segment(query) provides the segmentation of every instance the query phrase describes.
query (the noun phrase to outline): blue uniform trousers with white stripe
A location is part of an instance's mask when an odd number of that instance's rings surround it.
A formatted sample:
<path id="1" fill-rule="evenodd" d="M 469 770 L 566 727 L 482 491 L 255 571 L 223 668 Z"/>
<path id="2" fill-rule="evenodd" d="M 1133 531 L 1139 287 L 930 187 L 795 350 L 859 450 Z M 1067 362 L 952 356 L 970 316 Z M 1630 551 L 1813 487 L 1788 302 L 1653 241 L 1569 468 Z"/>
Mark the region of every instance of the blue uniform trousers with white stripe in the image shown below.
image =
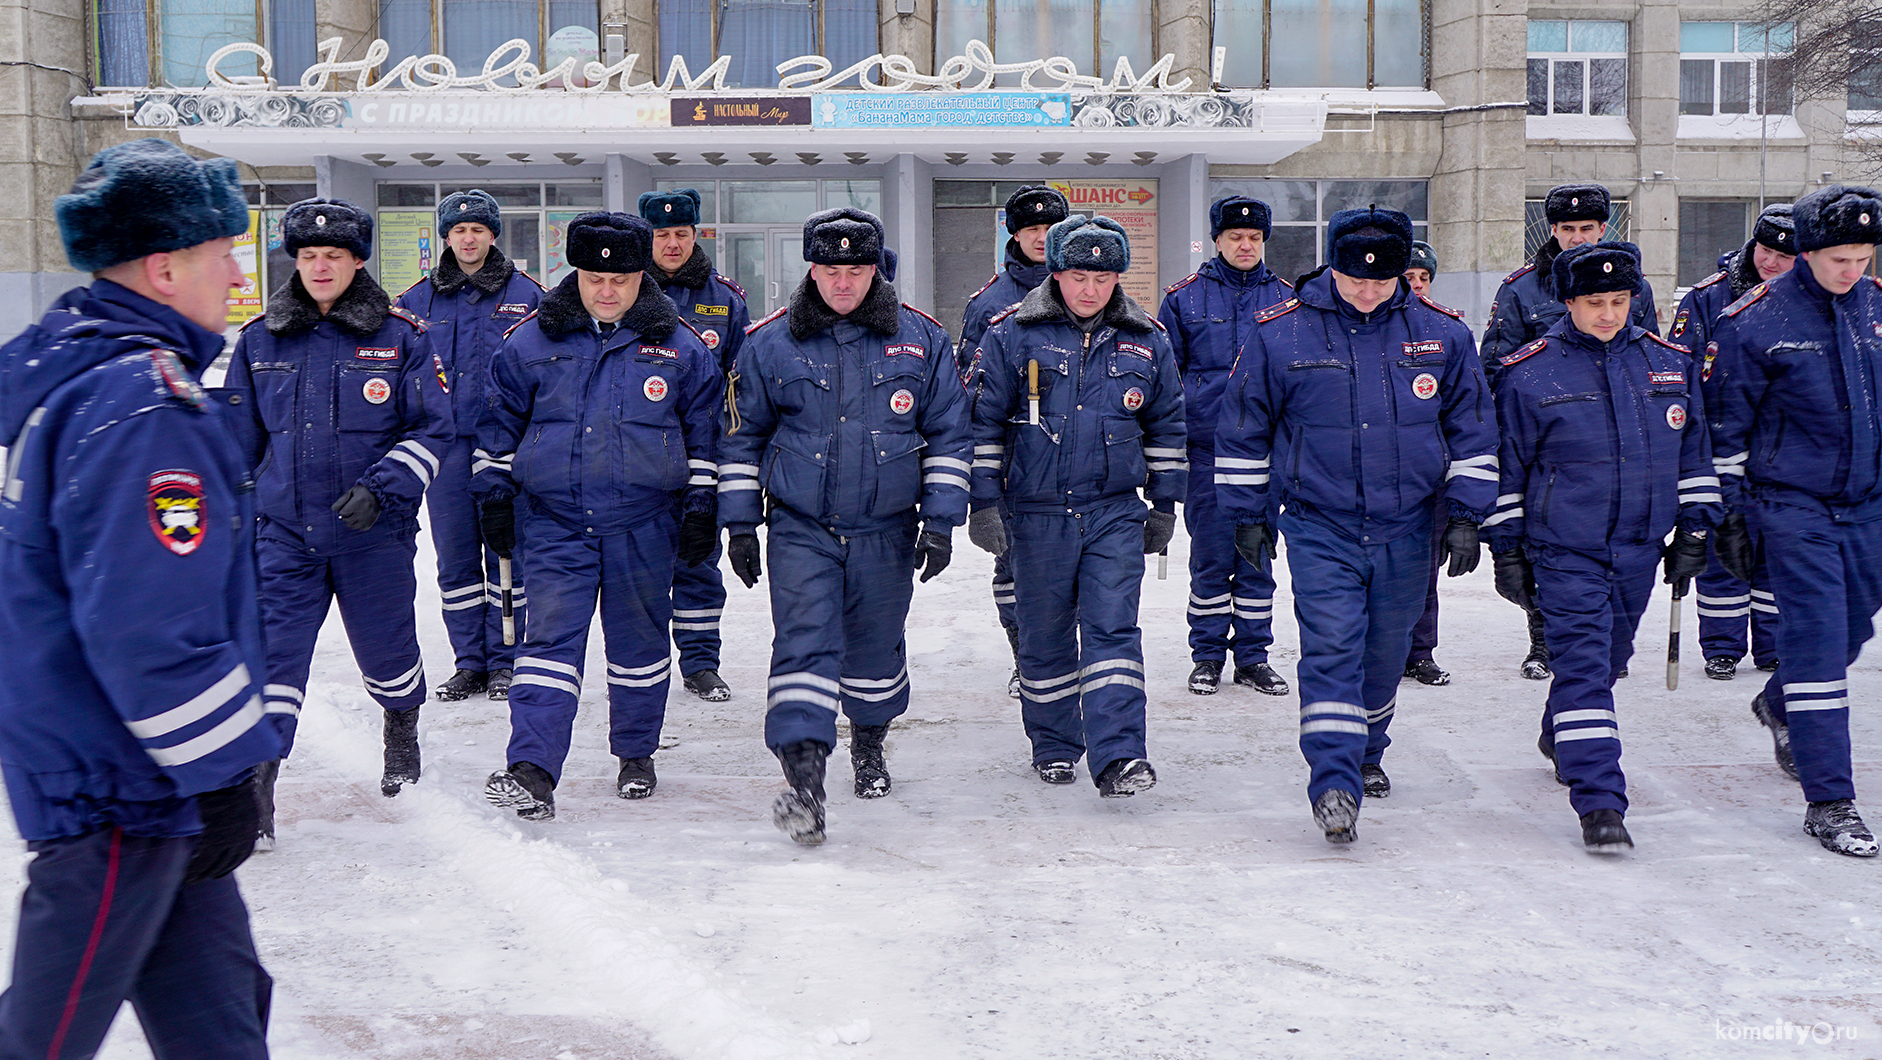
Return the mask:
<path id="1" fill-rule="evenodd" d="M 1639 623 L 1653 592 L 1661 556 L 1660 544 L 1614 544 L 1605 556 L 1545 546 L 1529 546 L 1553 675 L 1541 725 L 1553 745 L 1557 769 L 1569 782 L 1570 804 L 1579 816 L 1604 808 L 1625 812 L 1627 803 L 1613 693 L 1616 675 L 1629 664 Z"/>
<path id="2" fill-rule="evenodd" d="M 884 726 L 907 710 L 909 691 L 904 630 L 913 592 L 916 513 L 911 509 L 904 523 L 874 533 L 843 537 L 789 508 L 773 507 L 769 521 L 767 560 L 774 637 L 765 728 L 766 746 L 774 751 L 808 740 L 836 746 L 836 709 L 840 706 L 853 725 Z"/>
<path id="3" fill-rule="evenodd" d="M 415 623 L 415 537 L 396 538 L 363 550 L 324 557 L 306 553 L 285 542 L 263 536 L 259 541 L 260 591 L 268 665 L 264 708 L 277 719 L 284 737 L 283 759 L 290 753 L 319 631 L 335 601 L 367 692 L 383 709 L 401 711 L 417 708 L 426 698 L 426 685 Z"/>
<path id="4" fill-rule="evenodd" d="M 1777 719 L 1788 723 L 1791 748 L 1805 798 L 1812 802 L 1855 798 L 1848 727 L 1847 669 L 1874 633 L 1873 616 L 1882 604 L 1882 521 L 1851 522 L 1797 506 L 1760 498 L 1747 512 L 1753 531 L 1764 539 L 1763 553 L 1782 618 L 1777 633 L 1778 668 L 1765 686 L 1765 701 Z"/>
<path id="5" fill-rule="evenodd" d="M 1019 621 L 1022 716 L 1035 764 L 1088 758 L 1093 779 L 1114 760 L 1146 757 L 1146 708 L 1139 603 L 1144 568 L 1143 533 L 1147 509 L 1135 495 L 1125 495 L 1074 513 L 1012 513 L 1008 523 Z"/>
<path id="6" fill-rule="evenodd" d="M 1250 563 L 1234 549 L 1234 523 L 1220 512 L 1215 495 L 1213 452 L 1189 449 L 1188 484 L 1183 503 L 1185 526 L 1190 537 L 1188 623 L 1192 662 L 1226 662 L 1232 650 L 1236 666 L 1246 666 L 1267 661 L 1272 635 L 1272 619 L 1275 582 L 1266 562 L 1259 566 Z"/>
<path id="7" fill-rule="evenodd" d="M 1284 537 L 1301 640 L 1300 686 L 1300 748 L 1310 767 L 1309 803 L 1335 787 L 1362 798 L 1361 765 L 1378 763 L 1390 742 L 1388 732 L 1414 626 L 1425 605 L 1433 540 L 1424 524 L 1389 541 L 1366 541 L 1293 504 L 1280 516 L 1279 527 Z"/>
<path id="8" fill-rule="evenodd" d="M 1014 580 L 1010 562 L 1010 554 L 1003 554 L 994 558 L 992 580 L 992 595 L 1001 626 L 1008 633 L 1009 639 L 1016 637 L 1017 623 L 1016 602 L 1014 592 Z"/>
<path id="9" fill-rule="evenodd" d="M 258 958 L 235 875 L 186 885 L 182 882 L 196 839 L 133 836 L 113 827 L 74 837 L 32 843 L 13 959 L 11 984 L 0 998 L 0 1060 L 56 1060 L 92 1057 L 125 1001 L 131 1003 L 156 1060 L 267 1060 L 265 1036 L 273 983 Z"/>
<path id="10" fill-rule="evenodd" d="M 599 603 L 606 661 L 611 753 L 623 759 L 652 756 L 657 748 L 668 696 L 671 651 L 668 630 L 678 522 L 677 505 L 664 505 L 624 532 L 588 535 L 526 505 L 519 548 L 527 582 L 535 588 L 527 633 L 517 653 L 509 701 L 512 732 L 506 761 L 535 763 L 559 783 L 577 713 L 589 632 Z"/>
<path id="11" fill-rule="evenodd" d="M 477 506 L 470 492 L 472 437 L 459 436 L 441 460 L 441 466 L 425 497 L 436 556 L 444 622 L 458 668 L 478 672 L 509 668 L 516 649 L 503 644 L 499 557 L 484 545 Z M 522 616 L 526 597 L 513 563 L 512 578 L 512 603 L 519 644 L 524 627 Z"/>
<path id="12" fill-rule="evenodd" d="M 1728 574 L 1712 554 L 1706 572 L 1695 579 L 1700 646 L 1705 659 L 1722 656 L 1741 660 L 1747 653 L 1747 619 L 1750 627 L 1750 653 L 1755 665 L 1764 665 L 1777 658 L 1778 612 L 1768 573 L 1761 557 L 1753 572 L 1753 581 L 1748 583 Z"/>
<path id="13" fill-rule="evenodd" d="M 1433 659 L 1438 640 L 1438 625 L 1440 608 L 1438 591 L 1439 569 L 1443 565 L 1438 558 L 1439 546 L 1448 524 L 1448 506 L 1443 504 L 1434 505 L 1435 523 L 1433 534 L 1432 559 L 1424 608 L 1413 629 L 1410 651 L 1407 660 L 1407 667 L 1419 661 Z"/>
<path id="14" fill-rule="evenodd" d="M 690 675 L 706 669 L 717 670 L 721 663 L 720 621 L 727 596 L 720 564 L 724 546 L 717 542 L 709 558 L 697 566 L 675 563 L 672 589 L 672 639 L 679 652 L 679 667 L 681 675 Z"/>

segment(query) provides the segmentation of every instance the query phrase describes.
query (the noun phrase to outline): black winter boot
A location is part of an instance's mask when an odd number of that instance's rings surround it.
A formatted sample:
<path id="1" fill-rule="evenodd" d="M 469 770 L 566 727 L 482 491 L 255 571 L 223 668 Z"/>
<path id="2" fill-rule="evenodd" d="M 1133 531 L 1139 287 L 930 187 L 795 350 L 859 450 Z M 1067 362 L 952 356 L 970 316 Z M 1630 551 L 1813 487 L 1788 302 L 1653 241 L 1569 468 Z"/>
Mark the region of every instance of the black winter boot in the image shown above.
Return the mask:
<path id="1" fill-rule="evenodd" d="M 852 723 L 851 755 L 854 773 L 855 793 L 858 798 L 872 799 L 888 795 L 891 789 L 891 778 L 886 767 L 884 743 L 890 725 L 864 726 Z"/>
<path id="2" fill-rule="evenodd" d="M 657 777 L 652 756 L 622 759 L 617 778 L 617 796 L 624 799 L 635 800 L 651 797 L 657 786 Z"/>
<path id="3" fill-rule="evenodd" d="M 492 774 L 486 783 L 485 798 L 492 806 L 515 809 L 518 817 L 527 820 L 550 820 L 554 818 L 554 780 L 540 767 L 528 762 L 518 762 Z"/>
<path id="4" fill-rule="evenodd" d="M 488 686 L 488 675 L 484 672 L 460 668 L 447 680 L 434 689 L 435 698 L 441 701 L 461 701 L 478 692 L 485 691 Z"/>
<path id="5" fill-rule="evenodd" d="M 774 825 L 801 845 L 819 845 L 825 840 L 825 769 L 830 747 L 818 741 L 803 741 L 782 748 L 777 753 L 786 780 L 792 789 L 777 796 L 772 808 Z"/>
<path id="6" fill-rule="evenodd" d="M 255 848 L 257 852 L 268 852 L 275 849 L 275 789 L 281 763 L 278 759 L 261 763 L 256 768 L 256 780 L 255 789 L 259 814 L 259 829 Z"/>
<path id="7" fill-rule="evenodd" d="M 415 784 L 420 778 L 421 758 L 417 732 L 420 708 L 415 706 L 405 711 L 385 710 L 382 729 L 384 749 L 384 771 L 381 782 L 382 796 L 389 798 L 397 796 L 403 784 Z"/>
<path id="8" fill-rule="evenodd" d="M 1592 811 L 1580 817 L 1586 849 L 1592 853 L 1619 853 L 1633 848 L 1633 842 L 1623 822 L 1623 816 L 1618 810 L 1605 809 Z"/>

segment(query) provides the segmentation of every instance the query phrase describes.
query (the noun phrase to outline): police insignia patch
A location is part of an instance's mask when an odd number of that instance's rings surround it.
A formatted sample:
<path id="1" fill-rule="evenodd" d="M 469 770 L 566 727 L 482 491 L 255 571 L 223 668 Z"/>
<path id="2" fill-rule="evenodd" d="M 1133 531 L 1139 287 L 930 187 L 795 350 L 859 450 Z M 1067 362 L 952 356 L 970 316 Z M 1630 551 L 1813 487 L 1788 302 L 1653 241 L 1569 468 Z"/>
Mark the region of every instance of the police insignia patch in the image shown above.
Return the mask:
<path id="1" fill-rule="evenodd" d="M 914 397 L 911 391 L 904 389 L 898 389 L 891 397 L 889 402 L 891 411 L 899 415 L 908 414 L 914 407 Z"/>
<path id="2" fill-rule="evenodd" d="M 440 355 L 434 352 L 432 356 L 434 367 L 439 384 L 444 393 L 449 394 L 450 390 L 446 371 Z"/>
<path id="3" fill-rule="evenodd" d="M 1116 346 L 1119 353 L 1132 355 L 1147 360 L 1154 360 L 1154 352 L 1150 347 L 1127 341 L 1119 341 Z"/>
<path id="4" fill-rule="evenodd" d="M 706 329 L 700 332 L 700 336 L 705 346 L 710 350 L 715 350 L 719 345 L 721 340 L 717 331 L 713 329 Z"/>
<path id="5" fill-rule="evenodd" d="M 1670 337 L 1676 339 L 1680 337 L 1686 329 L 1689 321 L 1689 310 L 1681 310 L 1676 318 L 1671 332 Z"/>
<path id="6" fill-rule="evenodd" d="M 640 347 L 640 353 L 665 359 L 677 360 L 679 355 L 676 349 L 644 344 Z"/>
<path id="7" fill-rule="evenodd" d="M 885 355 L 890 357 L 906 355 L 915 357 L 919 359 L 925 359 L 926 349 L 919 344 L 907 343 L 885 345 L 884 351 Z"/>
<path id="8" fill-rule="evenodd" d="M 1653 372 L 1649 371 L 1649 382 L 1654 385 L 1667 384 L 1685 384 L 1685 374 L 1679 371 L 1667 372 Z"/>
<path id="9" fill-rule="evenodd" d="M 1718 342 L 1709 342 L 1706 348 L 1702 373 L 1702 380 L 1709 381 L 1718 352 Z"/>
<path id="10" fill-rule="evenodd" d="M 392 395 L 392 385 L 382 378 L 375 377 L 366 381 L 362 388 L 362 394 L 366 401 L 375 405 L 384 404 Z"/>
<path id="11" fill-rule="evenodd" d="M 1442 340 L 1434 339 L 1402 342 L 1402 351 L 1405 356 L 1416 357 L 1428 354 L 1442 353 L 1444 349 Z"/>
<path id="12" fill-rule="evenodd" d="M 150 476 L 147 486 L 147 514 L 151 530 L 163 546 L 178 556 L 187 556 L 199 548 L 206 528 L 204 492 L 201 476 L 192 471 L 176 469 L 160 471 Z"/>
<path id="13" fill-rule="evenodd" d="M 1427 400 L 1436 396 L 1439 388 L 1437 378 L 1429 373 L 1421 373 L 1412 380 L 1411 388 L 1414 396 L 1422 400 Z"/>
<path id="14" fill-rule="evenodd" d="M 1141 389 L 1137 387 L 1131 387 L 1122 394 L 1122 404 L 1126 410 L 1134 412 L 1140 409 L 1144 402 L 1144 395 Z"/>
<path id="15" fill-rule="evenodd" d="M 647 399 L 654 402 L 661 402 L 668 396 L 669 386 L 666 380 L 659 375 L 649 376 L 643 385 L 643 391 Z"/>
<path id="16" fill-rule="evenodd" d="M 359 359 L 380 361 L 397 359 L 399 352 L 397 348 L 356 348 L 355 358 Z"/>
<path id="17" fill-rule="evenodd" d="M 1681 430 L 1686 425 L 1687 419 L 1686 411 L 1681 404 L 1673 404 L 1668 407 L 1666 414 L 1666 420 L 1669 427 L 1675 430 Z"/>

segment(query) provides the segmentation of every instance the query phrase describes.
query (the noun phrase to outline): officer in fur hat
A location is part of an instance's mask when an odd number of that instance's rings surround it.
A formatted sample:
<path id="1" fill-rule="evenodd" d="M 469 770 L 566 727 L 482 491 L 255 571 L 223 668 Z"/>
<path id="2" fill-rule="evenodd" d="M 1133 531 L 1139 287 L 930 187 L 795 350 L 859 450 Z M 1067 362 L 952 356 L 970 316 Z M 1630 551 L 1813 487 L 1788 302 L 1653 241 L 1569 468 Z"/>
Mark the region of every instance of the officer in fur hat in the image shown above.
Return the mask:
<path id="1" fill-rule="evenodd" d="M 345 201 L 313 198 L 293 204 L 280 221 L 284 248 L 295 260 L 295 273 L 270 297 L 266 314 L 242 328 L 224 386 L 248 417 L 248 431 L 264 442 L 256 454 L 261 523 L 259 550 L 269 663 L 265 708 L 278 720 L 290 751 L 318 635 L 336 599 L 368 693 L 383 708 L 384 768 L 380 789 L 388 798 L 419 778 L 418 709 L 427 695 L 414 615 L 416 538 L 419 504 L 455 441 L 456 429 L 441 365 L 424 338 L 425 325 L 409 311 L 395 307 L 365 267 L 373 248 L 371 214 Z M 273 844 L 273 769 L 262 775 L 264 844 Z"/>
<path id="2" fill-rule="evenodd" d="M 884 745 L 891 721 L 906 710 L 910 692 L 904 631 L 916 569 L 927 582 L 951 561 L 951 531 L 966 518 L 971 448 L 965 398 L 947 334 L 933 319 L 899 302 L 887 273 L 891 257 L 880 220 L 865 211 L 845 207 L 814 214 L 803 225 L 803 255 L 811 269 L 786 306 L 753 326 L 734 373 L 721 446 L 721 517 L 729 531 L 727 550 L 734 571 L 749 589 L 762 574 L 756 526 L 767 522 L 773 640 L 765 737 L 791 788 L 773 803 L 773 822 L 799 844 L 822 843 L 825 833 L 824 764 L 836 741 L 836 709 L 849 717 L 855 795 L 874 799 L 890 792 Z"/>
<path id="3" fill-rule="evenodd" d="M 444 622 L 456 658 L 456 673 L 433 691 L 440 701 L 458 701 L 484 690 L 492 700 L 507 699 L 515 646 L 503 644 L 498 556 L 483 539 L 470 485 L 477 421 L 483 407 L 490 359 L 505 333 L 535 309 L 543 287 L 511 261 L 495 243 L 503 228 L 499 205 L 489 193 L 474 189 L 447 195 L 437 208 L 437 229 L 446 244 L 436 267 L 395 301 L 426 321 L 433 351 L 441 358 L 452 396 L 457 435 L 427 495 L 431 535 L 436 553 Z M 519 616 L 527 602 L 523 587 L 513 579 L 512 599 Z"/>
<path id="4" fill-rule="evenodd" d="M 698 244 L 701 196 L 691 188 L 670 192 L 644 192 L 638 199 L 639 213 L 653 229 L 653 261 L 651 274 L 727 373 L 732 369 L 750 323 L 744 290 L 716 270 L 712 259 Z M 680 671 L 685 689 L 706 701 L 727 701 L 732 693 L 720 675 L 720 618 L 727 598 L 716 546 L 713 555 L 699 565 L 679 564 L 674 570 L 672 635 L 680 657 Z"/>
<path id="5" fill-rule="evenodd" d="M 1441 564 L 1435 562 L 1436 548 L 1427 587 L 1425 608 L 1413 630 L 1411 648 L 1403 675 L 1426 685 L 1441 686 L 1450 683 L 1451 675 L 1435 662 L 1434 652 L 1438 642 L 1439 597 L 1438 588 Z M 1415 296 L 1428 296 L 1430 287 L 1438 272 L 1438 259 L 1431 245 L 1422 241 L 1414 241 L 1403 277 L 1405 283 Z M 1441 507 L 1434 525 L 1435 538 L 1439 543 L 1449 521 Z"/>
<path id="6" fill-rule="evenodd" d="M 1445 505 L 1447 526 L 1438 547 L 1452 577 L 1474 570 L 1479 558 L 1478 526 L 1496 498 L 1497 437 L 1490 400 L 1468 331 L 1454 312 L 1408 291 L 1402 277 L 1410 259 L 1412 225 L 1402 212 L 1372 208 L 1336 212 L 1328 226 L 1328 269 L 1302 283 L 1295 297 L 1260 313 L 1228 384 L 1217 432 L 1217 500 L 1236 524 L 1236 546 L 1251 562 L 1275 556 L 1277 535 L 1286 535 L 1302 647 L 1300 747 L 1312 770 L 1307 797 L 1328 842 L 1353 841 L 1361 799 L 1389 795 L 1391 783 L 1380 765 L 1412 631 L 1425 602 L 1436 505 Z"/>
<path id="7" fill-rule="evenodd" d="M 626 800 L 650 797 L 658 785 L 654 762 L 668 694 L 673 567 L 704 562 L 716 546 L 716 415 L 724 389 L 717 362 L 658 285 L 646 280 L 652 261 L 652 229 L 640 216 L 593 211 L 569 222 L 565 257 L 574 270 L 542 298 L 536 313 L 510 332 L 492 362 L 489 401 L 479 425 L 473 492 L 479 500 L 485 536 L 501 556 L 520 548 L 524 581 L 533 591 L 527 631 L 515 659 L 507 767 L 490 775 L 486 800 L 530 820 L 550 820 L 576 717 L 589 631 L 598 601 L 606 652 L 611 752 L 620 760 L 615 793 Z"/>

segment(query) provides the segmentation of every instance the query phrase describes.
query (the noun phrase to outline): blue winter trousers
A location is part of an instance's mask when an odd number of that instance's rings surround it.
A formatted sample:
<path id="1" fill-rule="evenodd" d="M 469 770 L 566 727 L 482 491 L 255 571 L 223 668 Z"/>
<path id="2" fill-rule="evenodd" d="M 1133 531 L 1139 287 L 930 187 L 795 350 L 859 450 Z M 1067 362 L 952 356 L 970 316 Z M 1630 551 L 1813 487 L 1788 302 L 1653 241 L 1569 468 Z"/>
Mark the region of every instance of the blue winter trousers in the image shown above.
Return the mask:
<path id="1" fill-rule="evenodd" d="M 1231 652 L 1237 667 L 1266 662 L 1271 641 L 1275 582 L 1267 560 L 1257 566 L 1239 555 L 1234 546 L 1234 522 L 1222 514 L 1215 497 L 1213 452 L 1189 449 L 1189 476 L 1184 502 L 1185 526 L 1190 537 L 1188 622 L 1190 630 L 1188 641 L 1194 662 L 1226 662 Z"/>
<path id="2" fill-rule="evenodd" d="M 436 557 L 444 623 L 453 649 L 456 668 L 479 672 L 510 668 L 517 647 L 503 645 L 499 557 L 484 544 L 477 506 L 470 492 L 472 437 L 459 437 L 441 460 L 441 466 L 425 496 Z M 523 612 L 527 602 L 521 578 L 512 565 L 512 603 L 519 644 L 524 630 Z"/>
<path id="3" fill-rule="evenodd" d="M 1776 660 L 1776 641 L 1779 618 L 1774 595 L 1771 590 L 1769 574 L 1761 560 L 1754 569 L 1752 582 L 1747 583 L 1726 572 L 1713 554 L 1704 573 L 1695 579 L 1700 647 L 1706 659 L 1723 656 L 1738 660 L 1747 654 L 1747 619 L 1750 627 L 1749 651 L 1755 665 L 1764 665 Z"/>

